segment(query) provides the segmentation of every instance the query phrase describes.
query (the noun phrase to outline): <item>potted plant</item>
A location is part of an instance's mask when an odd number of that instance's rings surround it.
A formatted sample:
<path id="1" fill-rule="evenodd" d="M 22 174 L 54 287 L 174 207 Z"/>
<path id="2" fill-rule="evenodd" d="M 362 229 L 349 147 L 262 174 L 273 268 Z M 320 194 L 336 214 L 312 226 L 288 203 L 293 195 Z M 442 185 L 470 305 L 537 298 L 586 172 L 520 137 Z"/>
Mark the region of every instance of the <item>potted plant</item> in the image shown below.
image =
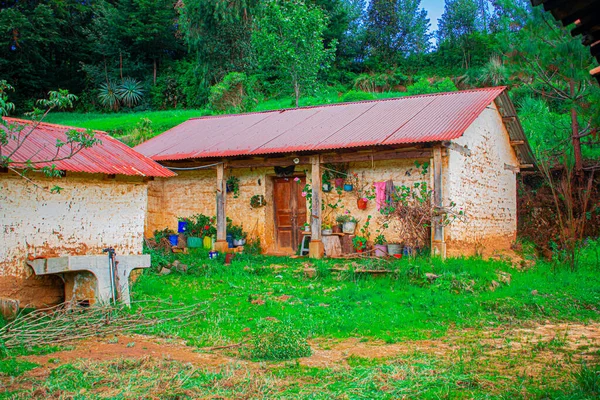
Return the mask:
<path id="1" fill-rule="evenodd" d="M 350 219 L 350 215 L 346 214 L 341 214 L 337 216 L 336 217 L 336 221 L 341 230 L 343 231 L 343 227 L 344 223 L 349 221 Z"/>
<path id="2" fill-rule="evenodd" d="M 304 230 L 305 232 L 309 232 L 311 231 L 311 227 L 310 223 L 306 222 L 303 224 Z"/>
<path id="3" fill-rule="evenodd" d="M 374 242 L 375 256 L 378 257 L 383 257 L 387 256 L 387 242 L 385 236 L 381 233 L 375 237 Z"/>
<path id="4" fill-rule="evenodd" d="M 329 224 L 326 224 L 322 225 L 322 235 L 327 236 L 327 235 L 331 235 L 333 233 L 332 228 L 333 227 Z"/>
<path id="5" fill-rule="evenodd" d="M 360 236 L 355 236 L 352 241 L 354 247 L 357 253 L 362 253 L 366 249 L 368 240 L 366 237 Z"/>
<path id="6" fill-rule="evenodd" d="M 247 233 L 243 231 L 243 227 L 231 224 L 230 225 L 227 230 L 227 233 L 231 235 L 234 247 L 235 246 L 241 246 L 245 245 L 246 241 Z"/>
<path id="7" fill-rule="evenodd" d="M 336 188 L 339 189 L 343 188 L 347 175 L 349 164 L 347 163 L 341 163 L 339 164 L 325 164 L 324 168 L 325 167 L 328 173 L 329 177 L 329 181 L 333 180 Z"/>
<path id="8" fill-rule="evenodd" d="M 356 228 L 356 227 L 358 220 L 354 217 L 350 215 L 348 215 L 348 219 L 347 221 L 343 223 L 343 233 L 348 234 L 353 234 Z"/>
<path id="9" fill-rule="evenodd" d="M 367 208 L 368 202 L 368 198 L 364 197 L 361 197 L 357 199 L 357 208 L 361 210 L 365 210 Z"/>
<path id="10" fill-rule="evenodd" d="M 216 233 L 216 229 L 214 225 L 215 221 L 215 217 L 211 217 L 202 214 L 198 214 L 188 217 L 179 219 L 186 222 L 186 230 L 185 234 L 187 237 L 187 247 L 194 248 L 204 247 L 209 249 L 212 245 L 212 241 L 211 237 Z"/>
<path id="11" fill-rule="evenodd" d="M 238 177 L 233 176 L 229 176 L 226 182 L 226 189 L 227 193 L 232 193 L 234 194 L 234 198 L 237 198 L 239 194 L 239 187 L 240 181 Z"/>
<path id="12" fill-rule="evenodd" d="M 322 191 L 326 193 L 330 192 L 332 188 L 331 184 L 329 171 L 325 171 L 322 176 Z"/>

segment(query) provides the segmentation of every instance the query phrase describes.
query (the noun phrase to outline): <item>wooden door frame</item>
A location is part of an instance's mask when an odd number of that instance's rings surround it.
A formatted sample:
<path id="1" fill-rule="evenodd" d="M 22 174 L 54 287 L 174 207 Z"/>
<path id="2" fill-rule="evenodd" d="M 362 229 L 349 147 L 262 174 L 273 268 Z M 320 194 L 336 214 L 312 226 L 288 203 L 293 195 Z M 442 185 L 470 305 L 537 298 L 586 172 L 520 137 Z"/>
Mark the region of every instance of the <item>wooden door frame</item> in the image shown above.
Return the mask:
<path id="1" fill-rule="evenodd" d="M 279 232 L 277 218 L 277 213 L 275 197 L 276 192 L 275 189 L 276 183 L 276 179 L 284 178 L 288 178 L 293 181 L 294 177 L 298 177 L 305 180 L 305 185 L 308 178 L 305 173 L 295 173 L 288 177 L 281 177 L 274 175 L 270 176 L 271 180 L 272 187 L 273 187 L 271 200 L 273 205 L 273 219 L 274 243 L 276 252 L 283 252 L 285 248 L 281 248 L 279 245 Z M 297 235 L 300 235 L 299 239 L 301 244 L 302 236 L 298 229 Z M 306 214 L 310 213 L 305 203 L 304 207 L 306 210 Z M 292 251 L 295 253 L 296 249 L 292 247 Z M 298 205 L 296 202 L 296 210 L 298 209 Z M 296 199 L 295 195 L 291 198 Z"/>

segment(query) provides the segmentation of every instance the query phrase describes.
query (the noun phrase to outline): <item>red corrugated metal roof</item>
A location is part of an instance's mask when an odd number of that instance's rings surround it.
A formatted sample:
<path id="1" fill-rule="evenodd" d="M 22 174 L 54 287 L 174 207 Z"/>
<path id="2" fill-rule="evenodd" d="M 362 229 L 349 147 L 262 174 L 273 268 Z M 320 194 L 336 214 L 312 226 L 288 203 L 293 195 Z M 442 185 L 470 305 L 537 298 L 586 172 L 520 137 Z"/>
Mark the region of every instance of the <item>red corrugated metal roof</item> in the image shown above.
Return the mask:
<path id="1" fill-rule="evenodd" d="M 116 174 L 139 176 L 168 177 L 175 176 L 175 174 L 143 155 L 103 132 L 95 131 L 95 137 L 102 142 L 89 148 L 83 149 L 70 158 L 54 162 L 38 163 L 39 162 L 67 156 L 70 152 L 66 145 L 57 150 L 56 144 L 57 140 L 66 141 L 66 132 L 70 130 L 85 131 L 84 129 L 45 123 L 41 123 L 31 132 L 33 121 L 10 118 L 3 118 L 10 124 L 25 126 L 21 132 L 21 138 L 28 137 L 11 158 L 15 167 L 25 167 L 24 163 L 30 160 L 38 167 L 55 165 L 57 169 L 67 171 L 93 173 Z M 9 138 L 8 144 L 2 147 L 2 155 L 6 156 L 12 152 L 17 145 L 15 138 Z M 0 129 L 5 129 L 1 124 Z"/>
<path id="2" fill-rule="evenodd" d="M 333 149 L 426 142 L 449 140 L 460 137 L 486 107 L 505 91 L 506 87 L 489 88 L 380 100 L 338 104 L 254 113 L 196 118 L 189 120 L 150 140 L 137 146 L 136 150 L 156 160 L 174 160 L 192 158 L 221 157 L 295 152 L 300 151 L 319 151 Z"/>

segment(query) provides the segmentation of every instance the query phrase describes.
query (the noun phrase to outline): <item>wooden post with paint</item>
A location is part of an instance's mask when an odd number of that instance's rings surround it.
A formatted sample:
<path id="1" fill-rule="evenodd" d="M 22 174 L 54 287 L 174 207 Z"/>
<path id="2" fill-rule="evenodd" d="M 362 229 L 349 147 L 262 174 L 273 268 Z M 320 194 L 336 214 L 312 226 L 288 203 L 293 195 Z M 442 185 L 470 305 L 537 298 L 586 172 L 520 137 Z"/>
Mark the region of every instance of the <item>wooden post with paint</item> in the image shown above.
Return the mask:
<path id="1" fill-rule="evenodd" d="M 321 159 L 320 155 L 311 156 L 311 178 L 312 192 L 311 215 L 311 241 L 309 245 L 309 257 L 319 259 L 324 257 L 324 248 L 321 235 L 322 226 L 321 203 L 321 171 L 320 167 Z"/>
<path id="2" fill-rule="evenodd" d="M 216 204 L 216 221 L 217 237 L 214 246 L 216 251 L 223 252 L 228 251 L 229 247 L 226 238 L 226 180 L 225 173 L 226 164 L 223 162 L 217 166 Z"/>
<path id="3" fill-rule="evenodd" d="M 443 221 L 443 170 L 442 149 L 440 145 L 433 148 L 433 207 L 436 212 L 433 218 L 432 225 L 432 256 L 437 256 L 444 259 L 446 256 L 446 250 L 445 235 Z"/>

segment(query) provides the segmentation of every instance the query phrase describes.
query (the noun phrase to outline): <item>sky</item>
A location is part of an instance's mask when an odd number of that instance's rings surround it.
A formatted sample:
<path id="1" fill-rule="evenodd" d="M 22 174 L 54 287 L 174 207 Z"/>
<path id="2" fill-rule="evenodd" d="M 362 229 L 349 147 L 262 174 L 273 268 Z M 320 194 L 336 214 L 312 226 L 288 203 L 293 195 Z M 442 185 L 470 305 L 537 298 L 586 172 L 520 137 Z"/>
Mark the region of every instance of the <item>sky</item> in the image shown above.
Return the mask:
<path id="1" fill-rule="evenodd" d="M 434 32 L 437 30 L 437 23 L 439 19 L 443 13 L 444 9 L 444 0 L 421 0 L 421 7 L 427 10 L 431 25 L 431 31 Z"/>

